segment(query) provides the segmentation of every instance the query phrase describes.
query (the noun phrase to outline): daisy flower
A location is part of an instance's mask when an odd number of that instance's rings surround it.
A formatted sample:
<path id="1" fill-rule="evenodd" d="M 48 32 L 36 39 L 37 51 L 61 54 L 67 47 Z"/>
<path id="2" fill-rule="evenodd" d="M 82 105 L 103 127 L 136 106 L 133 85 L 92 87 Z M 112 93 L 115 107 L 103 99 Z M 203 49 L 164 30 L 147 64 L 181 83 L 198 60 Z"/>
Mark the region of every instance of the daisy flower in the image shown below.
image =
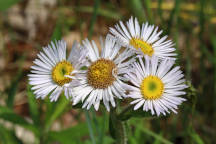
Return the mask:
<path id="1" fill-rule="evenodd" d="M 176 59 L 173 57 L 177 55 L 174 52 L 175 50 L 173 42 L 170 40 L 166 40 L 167 36 L 160 37 L 162 30 L 158 32 L 158 28 L 153 25 L 149 25 L 148 23 L 143 23 L 141 27 L 139 24 L 137 18 L 135 18 L 135 20 L 132 16 L 127 23 L 126 21 L 126 27 L 121 20 L 119 23 L 119 25 L 117 24 L 116 23 L 115 28 L 110 27 L 110 31 L 120 44 L 125 47 L 133 49 L 139 55 L 157 56 L 158 57 L 162 59 L 167 58 L 171 58 Z"/>
<path id="2" fill-rule="evenodd" d="M 115 40 L 108 35 L 105 40 L 105 43 L 101 38 L 101 53 L 93 40 L 91 43 L 88 39 L 83 40 L 83 44 L 88 53 L 86 61 L 88 61 L 87 68 L 86 70 L 83 70 L 83 75 L 79 77 L 81 83 L 78 87 L 74 88 L 74 94 L 73 105 L 74 105 L 81 101 L 83 102 L 82 108 L 90 109 L 93 104 L 96 111 L 99 109 L 100 102 L 102 99 L 105 106 L 108 111 L 110 110 L 109 101 L 114 108 L 116 106 L 114 98 L 122 99 L 122 96 L 125 96 L 125 91 L 123 88 L 124 83 L 123 82 L 123 75 L 128 70 L 128 65 L 132 63 L 136 59 L 129 59 L 134 53 L 130 50 L 125 50 L 119 53 L 121 46 L 117 44 Z"/>
<path id="3" fill-rule="evenodd" d="M 165 59 L 160 62 L 157 57 L 150 58 L 147 56 L 145 56 L 145 64 L 140 56 L 139 58 L 139 62 L 133 63 L 132 66 L 132 71 L 128 72 L 125 77 L 130 80 L 133 85 L 129 87 L 130 89 L 128 96 L 134 99 L 136 99 L 130 103 L 135 104 L 134 109 L 135 110 L 139 109 L 142 105 L 144 111 L 150 110 L 152 115 L 157 114 L 158 117 L 161 113 L 166 116 L 166 113 L 170 113 L 170 110 L 177 114 L 177 106 L 187 99 L 185 99 L 178 96 L 186 94 L 183 90 L 188 87 L 184 84 L 185 80 L 181 70 L 179 66 L 173 67 L 174 63 L 174 60 Z"/>
<path id="4" fill-rule="evenodd" d="M 83 50 L 79 48 L 79 44 L 76 42 L 73 44 L 71 52 L 67 60 L 66 57 L 66 44 L 67 43 L 62 40 L 60 40 L 55 43 L 51 42 L 51 44 L 46 47 L 44 47 L 42 51 L 36 56 L 38 56 L 33 63 L 36 65 L 32 66 L 31 67 L 31 74 L 27 75 L 29 76 L 29 84 L 33 86 L 32 89 L 37 98 L 41 98 L 44 99 L 49 93 L 50 95 L 50 101 L 56 101 L 61 93 L 64 92 L 65 95 L 68 99 L 72 94 L 71 95 L 72 91 L 71 85 L 72 81 L 76 81 L 71 79 L 76 76 L 76 73 L 84 63 L 83 62 L 82 60 L 85 55 Z"/>

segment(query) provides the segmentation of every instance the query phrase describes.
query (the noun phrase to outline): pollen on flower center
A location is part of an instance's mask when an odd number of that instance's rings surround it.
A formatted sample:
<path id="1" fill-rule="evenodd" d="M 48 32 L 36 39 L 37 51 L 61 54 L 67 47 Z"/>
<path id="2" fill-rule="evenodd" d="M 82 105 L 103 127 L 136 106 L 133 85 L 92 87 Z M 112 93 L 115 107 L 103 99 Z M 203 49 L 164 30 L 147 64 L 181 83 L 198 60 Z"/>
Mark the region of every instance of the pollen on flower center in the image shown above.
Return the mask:
<path id="1" fill-rule="evenodd" d="M 91 86 L 95 88 L 102 89 L 106 88 L 112 84 L 115 79 L 114 75 L 113 77 L 113 72 L 116 73 L 117 73 L 116 66 L 114 62 L 109 60 L 103 59 L 99 59 L 91 65 L 88 69 L 87 78 L 88 78 L 88 82 Z"/>
<path id="2" fill-rule="evenodd" d="M 58 63 L 57 64 L 53 69 L 52 72 L 52 78 L 58 85 L 62 86 L 67 83 L 69 83 L 72 79 L 64 76 L 66 75 L 70 75 L 71 73 L 74 69 L 71 63 L 67 61 L 63 60 L 65 61 L 62 61 Z"/>
<path id="3" fill-rule="evenodd" d="M 154 50 L 151 45 L 140 39 L 136 38 L 133 38 L 130 40 L 130 44 L 138 50 L 140 48 L 143 53 L 149 56 L 152 56 L 154 52 Z"/>
<path id="4" fill-rule="evenodd" d="M 156 76 L 153 76 L 151 75 L 143 79 L 140 87 L 141 92 L 142 96 L 146 99 L 152 100 L 157 99 L 161 97 L 164 91 L 164 85 L 162 81 Z"/>

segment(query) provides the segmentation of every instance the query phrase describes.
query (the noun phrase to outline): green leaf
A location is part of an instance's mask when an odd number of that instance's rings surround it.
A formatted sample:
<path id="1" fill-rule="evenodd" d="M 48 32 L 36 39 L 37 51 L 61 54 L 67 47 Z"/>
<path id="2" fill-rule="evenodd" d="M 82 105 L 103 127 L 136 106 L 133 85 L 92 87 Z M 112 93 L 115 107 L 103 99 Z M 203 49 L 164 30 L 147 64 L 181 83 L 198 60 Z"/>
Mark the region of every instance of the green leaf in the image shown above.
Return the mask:
<path id="1" fill-rule="evenodd" d="M 69 103 L 70 101 L 62 94 L 56 103 L 55 102 L 53 106 L 52 107 L 52 111 L 51 108 L 48 112 L 47 110 L 48 113 L 46 113 L 45 127 L 45 131 L 48 131 L 53 122 L 63 113 L 66 107 Z"/>
<path id="2" fill-rule="evenodd" d="M 0 11 L 2 11 L 6 10 L 12 6 L 13 5 L 21 1 L 22 0 L 0 0 Z"/>
<path id="3" fill-rule="evenodd" d="M 61 131 L 55 132 L 53 131 L 49 132 L 48 137 L 48 141 L 51 142 L 57 141 L 58 142 L 62 144 L 72 144 L 83 143 L 79 141 L 81 140 L 80 139 L 84 136 L 88 134 L 88 128 L 86 124 L 85 123 L 81 123 L 75 126 Z"/>
<path id="4" fill-rule="evenodd" d="M 39 115 L 37 103 L 35 96 L 33 93 L 32 89 L 31 91 L 31 87 L 29 84 L 27 87 L 27 94 L 28 98 L 29 110 L 32 118 L 34 122 L 34 124 L 39 125 L 40 121 L 39 119 Z"/>
<path id="5" fill-rule="evenodd" d="M 5 128 L 5 127 L 0 124 L 0 136 L 1 140 L 0 138 L 0 143 L 7 144 L 22 144 L 22 143 L 15 135 L 14 131 L 9 130 Z"/>
<path id="6" fill-rule="evenodd" d="M 33 125 L 29 123 L 24 119 L 20 116 L 14 113 L 11 109 L 4 107 L 0 106 L 0 118 L 13 123 L 13 124 L 17 124 L 31 131 L 37 136 L 39 136 L 39 132 L 37 128 Z"/>
<path id="7" fill-rule="evenodd" d="M 61 25 L 60 20 L 57 20 L 55 28 L 51 37 L 51 39 L 52 41 L 57 40 L 63 39 L 62 38 L 62 23 Z"/>

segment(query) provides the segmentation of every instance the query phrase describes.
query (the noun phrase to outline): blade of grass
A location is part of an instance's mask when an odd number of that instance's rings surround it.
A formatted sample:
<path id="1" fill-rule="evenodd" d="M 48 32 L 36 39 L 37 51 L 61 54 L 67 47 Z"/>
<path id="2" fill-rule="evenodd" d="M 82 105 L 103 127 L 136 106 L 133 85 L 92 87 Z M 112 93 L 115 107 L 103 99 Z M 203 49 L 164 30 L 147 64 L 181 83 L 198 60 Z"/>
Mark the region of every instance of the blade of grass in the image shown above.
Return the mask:
<path id="1" fill-rule="evenodd" d="M 22 144 L 22 140 L 21 142 L 16 136 L 14 132 L 14 131 L 6 129 L 3 125 L 0 124 L 0 143 L 9 144 Z"/>
<path id="2" fill-rule="evenodd" d="M 192 70 L 191 63 L 191 59 L 190 55 L 191 57 L 190 43 L 190 39 L 188 39 L 192 36 L 189 34 L 187 35 L 186 44 L 187 55 L 186 62 L 186 79 L 189 80 L 191 79 L 191 68 Z"/>
<path id="3" fill-rule="evenodd" d="M 90 136 L 92 143 L 92 144 L 96 144 L 96 142 L 94 134 L 92 125 L 90 116 L 88 111 L 86 110 L 84 110 L 85 115 L 88 128 Z"/>
<path id="4" fill-rule="evenodd" d="M 164 138 L 162 137 L 164 136 L 159 135 L 144 127 L 142 129 L 143 132 L 153 137 L 161 142 L 165 144 L 173 144 L 173 143 Z"/>
<path id="5" fill-rule="evenodd" d="M 204 43 L 203 38 L 204 40 L 204 34 L 203 36 L 204 32 L 205 17 L 204 10 L 205 4 L 205 0 L 200 0 L 200 4 L 199 2 L 200 6 L 199 18 L 200 28 L 200 33 L 199 33 L 200 47 L 201 54 L 200 58 L 201 56 L 200 61 L 200 73 L 201 79 L 205 79 L 206 75 L 206 71 L 204 61 L 205 59 L 204 54 L 206 50 L 205 49 Z M 201 85 L 204 85 L 204 81 L 201 81 Z"/>
<path id="6" fill-rule="evenodd" d="M 128 0 L 128 6 L 129 6 L 131 10 L 131 14 L 132 13 L 138 18 L 140 22 L 142 22 L 146 21 L 146 16 L 143 5 L 141 0 Z"/>
<path id="7" fill-rule="evenodd" d="M 32 89 L 31 91 L 31 86 L 29 85 L 27 85 L 27 90 L 28 102 L 30 114 L 33 121 L 35 125 L 39 126 L 40 125 L 39 114 L 37 103 L 35 96 L 33 93 Z"/>
<path id="8" fill-rule="evenodd" d="M 94 126 L 96 130 L 96 135 L 100 135 L 101 133 L 100 125 L 99 124 L 96 117 L 95 110 L 93 109 L 91 109 L 92 119 Z"/>
<path id="9" fill-rule="evenodd" d="M 14 102 L 14 98 L 16 94 L 18 87 L 19 82 L 22 78 L 24 76 L 23 73 L 22 66 L 26 57 L 24 54 L 23 56 L 21 56 L 20 60 L 18 66 L 19 64 L 19 68 L 14 80 L 13 80 L 9 89 L 8 90 L 8 97 L 7 102 L 6 102 L 8 107 L 11 108 L 13 108 Z"/>
<path id="10" fill-rule="evenodd" d="M 214 101 L 213 103 L 214 107 L 214 112 L 216 113 L 216 97 L 215 98 L 216 94 L 216 36 L 214 35 L 212 35 L 211 38 L 211 42 L 213 46 L 213 52 L 214 64 L 213 62 L 214 66 L 214 91 L 213 89 Z M 214 117 L 216 117 L 216 114 L 215 114 L 214 113 Z"/>
<path id="11" fill-rule="evenodd" d="M 38 127 L 36 127 L 33 125 L 29 123 L 22 117 L 16 114 L 10 109 L 6 107 L 0 106 L 0 118 L 13 123 L 14 124 L 20 125 L 21 126 L 33 132 L 35 135 L 36 136 L 38 137 L 40 133 L 39 132 L 37 128 Z"/>
<path id="12" fill-rule="evenodd" d="M 59 99 L 55 106 L 54 107 L 51 113 L 52 114 L 48 116 L 50 117 L 46 117 L 45 124 L 45 132 L 48 132 L 50 127 L 55 120 L 62 114 L 69 103 L 70 101 L 62 94 Z"/>
<path id="13" fill-rule="evenodd" d="M 117 12 L 113 11 L 112 11 L 105 9 L 98 8 L 98 15 L 103 16 L 109 18 L 111 18 L 117 20 L 122 19 L 122 15 Z M 72 8 L 79 12 L 93 13 L 94 9 L 93 7 L 87 6 L 80 6 Z"/>
<path id="14" fill-rule="evenodd" d="M 172 11 L 170 15 L 169 21 L 168 22 L 168 26 L 167 26 L 168 28 L 167 33 L 169 34 L 171 32 L 173 24 L 176 26 L 173 28 L 174 32 L 174 39 L 176 50 L 177 56 L 177 60 L 176 62 L 178 66 L 181 62 L 181 60 L 180 62 L 182 56 L 181 55 L 180 51 L 179 50 L 179 22 L 180 24 L 179 18 L 180 8 L 181 0 L 176 0 L 175 2 L 175 6 Z"/>
<path id="15" fill-rule="evenodd" d="M 62 28 L 61 30 L 62 25 L 60 19 L 60 17 L 56 22 L 56 26 L 55 27 L 52 35 L 51 38 L 52 41 L 56 40 L 60 40 L 62 35 Z"/>
<path id="16" fill-rule="evenodd" d="M 103 144 L 104 137 L 105 135 L 104 134 L 105 132 L 105 128 L 107 120 L 107 116 L 105 110 L 103 113 L 103 117 L 101 129 L 99 135 L 99 139 L 98 137 L 99 141 L 98 139 L 99 144 Z"/>
<path id="17" fill-rule="evenodd" d="M 192 141 L 196 143 L 197 144 L 204 144 L 204 143 L 201 137 L 197 134 L 192 125 L 192 122 L 189 126 L 188 134 L 190 135 Z"/>
<path id="18" fill-rule="evenodd" d="M 154 23 L 154 21 L 152 11 L 150 5 L 151 7 L 151 1 L 149 0 L 144 0 L 144 4 L 148 14 L 148 20 L 150 23 Z"/>
<path id="19" fill-rule="evenodd" d="M 169 36 L 172 27 L 173 25 L 174 20 L 177 20 L 178 18 L 179 13 L 180 9 L 181 0 L 176 0 L 175 3 L 175 5 L 170 15 L 170 17 L 168 23 L 168 27 L 167 25 L 168 29 L 167 33 Z"/>
<path id="20" fill-rule="evenodd" d="M 88 38 L 91 39 L 93 32 L 94 25 L 95 25 L 98 12 L 98 11 L 100 4 L 100 0 L 95 0 L 94 2 L 94 6 L 93 13 L 91 18 L 90 25 L 88 33 Z"/>
<path id="21" fill-rule="evenodd" d="M 162 0 L 158 0 L 158 7 L 157 11 L 160 18 L 160 22 L 163 23 L 163 12 L 161 8 L 162 4 Z"/>

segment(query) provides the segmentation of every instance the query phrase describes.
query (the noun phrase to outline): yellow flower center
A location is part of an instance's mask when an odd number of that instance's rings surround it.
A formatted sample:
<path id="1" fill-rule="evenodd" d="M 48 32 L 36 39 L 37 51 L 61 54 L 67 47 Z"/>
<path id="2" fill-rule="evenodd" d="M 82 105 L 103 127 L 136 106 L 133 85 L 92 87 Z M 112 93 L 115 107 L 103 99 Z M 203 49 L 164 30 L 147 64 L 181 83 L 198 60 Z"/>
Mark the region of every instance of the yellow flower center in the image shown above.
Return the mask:
<path id="1" fill-rule="evenodd" d="M 154 52 L 154 50 L 151 45 L 140 39 L 136 38 L 132 38 L 130 41 L 130 45 L 131 45 L 137 49 L 138 51 L 139 47 L 143 53 L 149 56 L 152 56 Z"/>
<path id="2" fill-rule="evenodd" d="M 60 62 L 53 68 L 52 73 L 52 78 L 58 85 L 62 86 L 67 83 L 69 83 L 72 79 L 64 76 L 66 75 L 70 75 L 71 73 L 74 69 L 71 63 L 67 61 L 64 61 L 66 60 Z"/>
<path id="3" fill-rule="evenodd" d="M 109 60 L 104 59 L 102 58 L 93 63 L 88 69 L 87 77 L 88 79 L 88 83 L 93 87 L 98 89 L 102 89 L 106 88 L 112 84 L 115 79 L 115 78 L 112 73 L 113 73 L 113 70 L 116 70 L 116 66 L 114 62 Z M 114 73 L 117 73 L 117 71 L 114 71 Z"/>
<path id="4" fill-rule="evenodd" d="M 143 79 L 143 80 L 140 87 L 141 92 L 142 96 L 146 99 L 153 100 L 157 99 L 161 97 L 164 91 L 164 85 L 160 79 L 156 76 L 153 76 L 151 75 L 147 77 Z"/>

